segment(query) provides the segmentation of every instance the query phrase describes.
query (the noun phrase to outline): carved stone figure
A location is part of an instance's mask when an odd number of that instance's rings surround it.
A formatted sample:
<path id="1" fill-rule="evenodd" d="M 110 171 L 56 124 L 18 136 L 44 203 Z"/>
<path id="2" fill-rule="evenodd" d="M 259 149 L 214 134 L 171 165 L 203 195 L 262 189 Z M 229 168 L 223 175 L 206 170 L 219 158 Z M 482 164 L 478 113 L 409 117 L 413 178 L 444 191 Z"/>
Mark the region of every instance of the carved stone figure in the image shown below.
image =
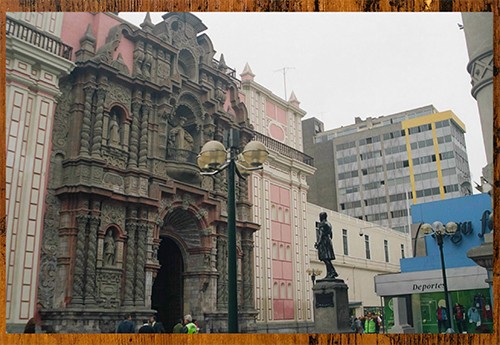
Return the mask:
<path id="1" fill-rule="evenodd" d="M 334 279 L 339 275 L 336 271 L 331 262 L 331 260 L 335 260 L 335 256 L 332 243 L 332 237 L 333 237 L 331 224 L 327 220 L 327 215 L 324 211 L 319 214 L 320 220 L 321 221 L 316 223 L 316 230 L 317 240 L 314 246 L 318 251 L 318 256 L 319 260 L 324 262 L 326 266 L 327 272 L 325 279 Z"/>
<path id="2" fill-rule="evenodd" d="M 113 146 L 120 146 L 120 130 L 118 122 L 116 113 L 112 113 L 111 115 L 109 127 L 109 144 Z"/>
<path id="3" fill-rule="evenodd" d="M 169 146 L 175 148 L 183 150 L 192 151 L 194 143 L 193 138 L 183 127 L 185 123 L 186 119 L 183 117 L 181 117 L 178 122 L 177 126 L 173 128 L 170 132 L 169 137 Z"/>
<path id="4" fill-rule="evenodd" d="M 113 266 L 115 262 L 115 240 L 113 236 L 113 231 L 109 230 L 106 235 L 104 241 L 104 264 L 107 266 Z"/>

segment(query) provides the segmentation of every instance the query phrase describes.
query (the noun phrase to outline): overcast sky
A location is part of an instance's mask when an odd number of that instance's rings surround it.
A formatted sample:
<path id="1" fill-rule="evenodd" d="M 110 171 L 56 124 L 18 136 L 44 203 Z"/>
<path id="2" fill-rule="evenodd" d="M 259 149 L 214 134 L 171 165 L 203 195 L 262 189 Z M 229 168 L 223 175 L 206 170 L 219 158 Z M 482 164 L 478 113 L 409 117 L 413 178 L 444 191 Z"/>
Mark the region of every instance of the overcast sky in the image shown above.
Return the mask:
<path id="1" fill-rule="evenodd" d="M 486 165 L 485 153 L 476 101 L 471 95 L 470 77 L 466 70 L 468 58 L 464 34 L 457 24 L 463 22 L 460 13 L 264 13 L 204 12 L 196 14 L 208 28 L 205 33 L 211 38 L 218 60 L 223 53 L 227 65 L 236 70 L 238 77 L 247 62 L 256 76 L 254 80 L 284 99 L 285 91 L 283 68 L 286 68 L 286 99 L 294 92 L 300 102 L 300 107 L 307 112 L 306 118 L 315 116 L 324 122 L 326 130 L 354 123 L 354 117 L 378 117 L 432 104 L 440 111 L 451 110 L 466 124 L 466 139 L 469 162 L 473 181 L 479 182 L 482 168 Z M 136 25 L 143 22 L 146 13 L 120 13 L 121 17 Z M 163 13 L 151 13 L 153 23 L 161 22 Z"/>

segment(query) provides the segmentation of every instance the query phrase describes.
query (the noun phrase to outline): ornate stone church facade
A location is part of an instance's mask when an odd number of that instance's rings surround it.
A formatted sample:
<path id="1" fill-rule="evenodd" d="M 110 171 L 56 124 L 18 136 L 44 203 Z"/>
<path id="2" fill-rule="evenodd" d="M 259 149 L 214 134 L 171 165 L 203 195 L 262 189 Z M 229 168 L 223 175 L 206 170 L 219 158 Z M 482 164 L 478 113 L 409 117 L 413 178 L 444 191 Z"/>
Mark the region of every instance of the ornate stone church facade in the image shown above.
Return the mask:
<path id="1" fill-rule="evenodd" d="M 197 154 L 205 142 L 215 139 L 226 143 L 230 129 L 238 129 L 242 147 L 255 137 L 246 110 L 238 95 L 239 84 L 234 71 L 225 64 L 223 56 L 214 60 L 215 50 L 209 37 L 202 33 L 207 27 L 195 16 L 188 13 L 167 13 L 159 24 L 154 25 L 147 15 L 140 29 L 109 13 L 64 13 L 61 40 L 73 48 L 75 69 L 60 81 L 60 95 L 54 118 L 41 248 L 38 299 L 43 305 L 43 317 L 59 332 L 113 332 L 118 322 L 130 311 L 138 321 L 156 312 L 168 330 L 184 314 L 191 313 L 208 333 L 227 331 L 227 224 L 225 175 L 201 176 L 196 162 Z M 254 332 L 256 315 L 253 280 L 253 235 L 260 228 L 253 220 L 247 182 L 242 180 L 237 187 L 237 229 L 239 321 L 242 332 Z"/>

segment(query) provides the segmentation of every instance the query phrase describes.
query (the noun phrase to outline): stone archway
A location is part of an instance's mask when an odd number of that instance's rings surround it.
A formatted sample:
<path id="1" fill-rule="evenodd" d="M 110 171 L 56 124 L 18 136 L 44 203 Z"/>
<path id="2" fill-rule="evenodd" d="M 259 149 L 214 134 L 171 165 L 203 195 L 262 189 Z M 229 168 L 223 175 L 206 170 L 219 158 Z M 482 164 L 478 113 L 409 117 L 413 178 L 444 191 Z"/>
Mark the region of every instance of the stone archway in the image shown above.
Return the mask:
<path id="1" fill-rule="evenodd" d="M 158 318 L 164 325 L 166 332 L 170 333 L 177 320 L 183 317 L 183 282 L 184 262 L 180 248 L 171 238 L 162 235 L 158 255 L 158 259 L 161 266 L 158 272 L 152 288 L 152 309 L 156 310 L 158 314 Z"/>

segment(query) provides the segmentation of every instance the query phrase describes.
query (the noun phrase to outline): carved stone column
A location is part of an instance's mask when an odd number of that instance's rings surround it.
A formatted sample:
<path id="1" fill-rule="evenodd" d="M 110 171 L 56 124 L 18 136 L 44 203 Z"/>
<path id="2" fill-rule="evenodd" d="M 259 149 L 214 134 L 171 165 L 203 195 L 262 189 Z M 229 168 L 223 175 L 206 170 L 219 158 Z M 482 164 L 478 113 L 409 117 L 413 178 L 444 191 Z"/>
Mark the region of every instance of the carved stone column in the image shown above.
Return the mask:
<path id="1" fill-rule="evenodd" d="M 73 281 L 73 285 L 72 304 L 83 304 L 84 300 L 84 293 L 85 269 L 84 265 L 85 261 L 85 253 L 86 231 L 89 218 L 87 215 L 81 214 L 76 217 L 77 218 L 78 230 L 76 242 L 74 274 Z"/>
<path id="2" fill-rule="evenodd" d="M 99 227 L 100 222 L 100 218 L 96 216 L 90 216 L 90 223 L 87 254 L 86 268 L 85 291 L 85 304 L 95 304 L 96 300 L 96 274 L 97 252 L 97 238 Z"/>
<path id="3" fill-rule="evenodd" d="M 217 282 L 217 308 L 219 311 L 223 310 L 227 310 L 228 297 L 227 286 L 227 238 L 219 236 L 217 240 L 217 270 L 219 274 Z"/>
<path id="4" fill-rule="evenodd" d="M 130 306 L 134 305 L 134 296 L 135 274 L 135 254 L 136 256 L 135 247 L 135 241 L 137 229 L 136 215 L 136 211 L 134 210 L 130 212 L 129 219 L 126 224 L 126 229 L 128 237 L 127 240 L 127 251 L 125 271 L 125 293 L 123 305 L 126 306 Z"/>
<path id="5" fill-rule="evenodd" d="M 140 138 L 139 155 L 138 159 L 140 168 L 147 168 L 148 141 L 148 128 L 149 116 L 151 108 L 151 104 L 145 102 L 142 109 L 141 130 Z"/>
<path id="6" fill-rule="evenodd" d="M 85 98 L 82 124 L 81 133 L 80 150 L 80 154 L 84 156 L 89 156 L 90 152 L 90 140 L 91 118 L 91 113 L 92 101 L 95 88 L 91 85 L 84 87 Z"/>
<path id="7" fill-rule="evenodd" d="M 137 164 L 139 144 L 139 126 L 141 103 L 140 97 L 142 96 L 142 92 L 138 91 L 137 90 L 135 98 L 132 103 L 132 120 L 130 137 L 129 154 L 129 159 L 128 166 L 132 168 L 136 168 Z"/>
<path id="8" fill-rule="evenodd" d="M 247 237 L 241 240 L 243 254 L 242 261 L 242 286 L 243 292 L 242 301 L 243 309 L 247 310 L 250 309 L 254 309 L 253 286 L 253 242 L 250 233 L 250 238 Z"/>
<path id="9" fill-rule="evenodd" d="M 136 273 L 135 306 L 144 306 L 145 300 L 145 275 L 146 253 L 146 238 L 148 231 L 148 224 L 143 221 L 138 225 L 137 238 L 137 250 L 136 255 L 137 259 L 136 264 Z"/>
<path id="10" fill-rule="evenodd" d="M 104 103 L 107 91 L 105 87 L 101 86 L 97 90 L 97 102 L 95 118 L 93 133 L 92 144 L 91 153 L 92 151 L 92 157 L 97 158 L 101 158 L 101 151 L 100 153 L 102 143 L 103 133 L 103 127 L 104 107 Z"/>

